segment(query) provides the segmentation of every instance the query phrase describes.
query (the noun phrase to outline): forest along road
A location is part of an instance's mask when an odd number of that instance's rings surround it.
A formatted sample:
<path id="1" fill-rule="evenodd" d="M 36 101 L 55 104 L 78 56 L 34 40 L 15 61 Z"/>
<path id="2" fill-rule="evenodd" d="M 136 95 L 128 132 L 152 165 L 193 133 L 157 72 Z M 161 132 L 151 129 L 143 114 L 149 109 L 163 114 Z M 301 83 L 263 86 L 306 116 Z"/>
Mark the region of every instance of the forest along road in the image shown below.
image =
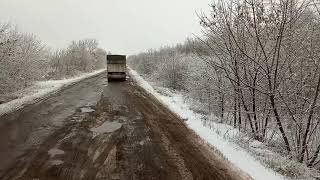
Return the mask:
<path id="1" fill-rule="evenodd" d="M 208 147 L 194 132 L 187 128 L 183 121 L 165 107 L 156 99 L 138 86 L 131 80 L 123 82 L 112 82 L 106 83 L 106 74 L 104 73 L 98 76 L 90 78 L 78 83 L 43 101 L 26 107 L 16 112 L 1 117 L 0 126 L 0 179 L 28 179 L 32 180 L 55 179 L 67 180 L 72 179 L 119 179 L 123 180 L 130 179 L 142 180 L 161 179 L 165 180 L 178 179 L 238 180 L 251 178 L 221 158 L 213 149 Z"/>

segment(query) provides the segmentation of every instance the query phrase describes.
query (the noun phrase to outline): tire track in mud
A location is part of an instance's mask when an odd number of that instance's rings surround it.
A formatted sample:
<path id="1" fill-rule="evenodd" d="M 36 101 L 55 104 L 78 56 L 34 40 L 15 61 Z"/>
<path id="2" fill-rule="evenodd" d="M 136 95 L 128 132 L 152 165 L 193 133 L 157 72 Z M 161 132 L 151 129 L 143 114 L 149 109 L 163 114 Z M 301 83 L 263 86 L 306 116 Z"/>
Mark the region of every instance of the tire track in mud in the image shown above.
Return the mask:
<path id="1" fill-rule="evenodd" d="M 150 94 L 139 87 L 135 87 L 140 91 L 140 98 L 136 98 L 141 102 L 140 106 L 144 108 L 144 113 L 148 116 L 147 123 L 152 127 L 153 131 L 157 131 L 164 139 L 164 144 L 171 149 L 176 158 L 176 162 L 183 172 L 180 174 L 184 174 L 187 179 L 209 179 L 222 180 L 251 179 L 249 176 L 243 173 L 237 168 L 232 165 L 225 160 L 208 147 L 193 131 L 186 127 L 182 119 L 172 112 L 167 109 L 162 103 Z M 154 109 L 152 113 L 150 113 L 150 109 Z M 190 176 L 190 171 L 192 175 L 192 178 Z"/>
<path id="2" fill-rule="evenodd" d="M 97 105 L 92 108 L 95 112 L 82 113 L 80 109 L 72 116 L 65 120 L 65 125 L 57 130 L 40 145 L 32 147 L 21 156 L 12 167 L 2 175 L 0 179 L 37 180 L 71 180 L 82 179 L 89 180 L 93 179 L 130 180 L 156 180 L 161 179 L 166 180 L 187 179 L 220 180 L 251 179 L 239 171 L 209 149 L 194 132 L 187 128 L 183 121 L 154 98 L 131 81 L 110 83 L 104 89 L 101 99 Z M 110 122 L 121 124 L 121 127 L 110 130 Z"/>
<path id="3" fill-rule="evenodd" d="M 89 105 L 95 105 L 100 98 L 103 86 L 106 82 L 106 73 L 101 73 L 101 74 L 87 78 L 81 81 L 68 86 L 56 93 L 51 94 L 40 101 L 27 105 L 23 108 L 11 113 L 0 116 L 0 157 L 1 161 L 0 166 L 0 177 L 7 172 L 10 167 L 15 165 L 17 160 L 22 160 L 26 153 L 30 154 L 29 150 L 37 147 L 47 138 L 55 132 L 64 127 L 68 117 L 73 115 L 78 107 Z"/>
<path id="4" fill-rule="evenodd" d="M 115 154 L 115 148 L 122 139 L 123 137 L 122 128 L 111 133 L 100 134 L 94 137 L 93 132 L 89 130 L 94 126 L 98 126 L 105 122 L 107 117 L 106 113 L 94 113 L 83 116 L 79 113 L 70 118 L 70 123 L 56 132 L 45 141 L 38 149 L 34 149 L 26 154 L 24 158 L 17 162 L 14 168 L 13 168 L 0 179 L 96 179 L 100 177 L 111 179 L 113 179 L 111 176 L 116 172 L 116 168 L 111 168 L 116 163 Z M 108 118 L 113 117 L 108 114 Z M 75 118 L 77 122 L 72 122 Z M 60 152 L 61 153 L 54 152 L 53 150 Z"/>

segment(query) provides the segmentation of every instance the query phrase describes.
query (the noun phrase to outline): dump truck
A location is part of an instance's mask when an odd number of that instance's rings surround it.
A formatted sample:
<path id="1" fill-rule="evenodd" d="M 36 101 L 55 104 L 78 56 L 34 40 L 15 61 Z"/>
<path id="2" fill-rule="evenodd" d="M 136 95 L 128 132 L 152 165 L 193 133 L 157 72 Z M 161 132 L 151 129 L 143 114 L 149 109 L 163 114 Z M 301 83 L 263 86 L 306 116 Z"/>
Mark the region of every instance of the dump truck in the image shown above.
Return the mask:
<path id="1" fill-rule="evenodd" d="M 107 63 L 108 81 L 125 81 L 126 79 L 127 74 L 126 61 L 126 55 L 107 55 Z"/>

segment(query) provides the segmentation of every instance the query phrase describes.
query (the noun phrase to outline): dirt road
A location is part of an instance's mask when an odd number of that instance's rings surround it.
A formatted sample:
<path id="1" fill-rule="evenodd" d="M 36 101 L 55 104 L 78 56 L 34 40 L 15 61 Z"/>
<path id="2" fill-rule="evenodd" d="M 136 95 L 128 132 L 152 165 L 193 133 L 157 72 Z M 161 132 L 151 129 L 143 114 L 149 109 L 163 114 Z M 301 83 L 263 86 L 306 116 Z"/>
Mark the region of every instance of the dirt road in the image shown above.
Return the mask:
<path id="1" fill-rule="evenodd" d="M 137 86 L 131 80 L 124 82 L 111 82 L 106 85 L 106 78 L 103 74 L 80 82 L 40 103 L 30 105 L 20 111 L 1 117 L 0 126 L 0 160 L 0 179 L 28 179 L 32 180 L 53 179 L 67 180 L 72 179 L 118 179 L 125 180 L 130 179 L 145 180 L 160 179 L 166 180 L 177 179 L 194 179 L 223 180 L 250 179 L 220 157 L 210 148 L 192 131 L 186 127 L 183 121 L 146 92 Z"/>

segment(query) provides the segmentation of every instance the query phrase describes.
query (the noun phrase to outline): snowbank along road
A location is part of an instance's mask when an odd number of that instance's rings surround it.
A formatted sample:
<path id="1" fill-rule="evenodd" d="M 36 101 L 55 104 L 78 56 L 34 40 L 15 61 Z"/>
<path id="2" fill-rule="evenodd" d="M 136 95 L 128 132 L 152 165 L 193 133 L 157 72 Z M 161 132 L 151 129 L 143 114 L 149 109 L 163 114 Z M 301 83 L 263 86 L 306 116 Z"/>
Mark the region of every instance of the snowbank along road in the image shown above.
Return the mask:
<path id="1" fill-rule="evenodd" d="M 187 128 L 182 120 L 162 105 L 159 101 L 139 87 L 131 80 L 124 82 L 111 82 L 107 84 L 106 72 L 75 84 L 43 101 L 30 105 L 13 113 L 2 116 L 0 123 L 0 179 L 59 179 L 63 180 L 72 179 L 148 179 L 161 179 L 165 180 L 178 179 L 238 180 L 252 179 L 219 156 L 200 139 L 194 132 Z"/>

